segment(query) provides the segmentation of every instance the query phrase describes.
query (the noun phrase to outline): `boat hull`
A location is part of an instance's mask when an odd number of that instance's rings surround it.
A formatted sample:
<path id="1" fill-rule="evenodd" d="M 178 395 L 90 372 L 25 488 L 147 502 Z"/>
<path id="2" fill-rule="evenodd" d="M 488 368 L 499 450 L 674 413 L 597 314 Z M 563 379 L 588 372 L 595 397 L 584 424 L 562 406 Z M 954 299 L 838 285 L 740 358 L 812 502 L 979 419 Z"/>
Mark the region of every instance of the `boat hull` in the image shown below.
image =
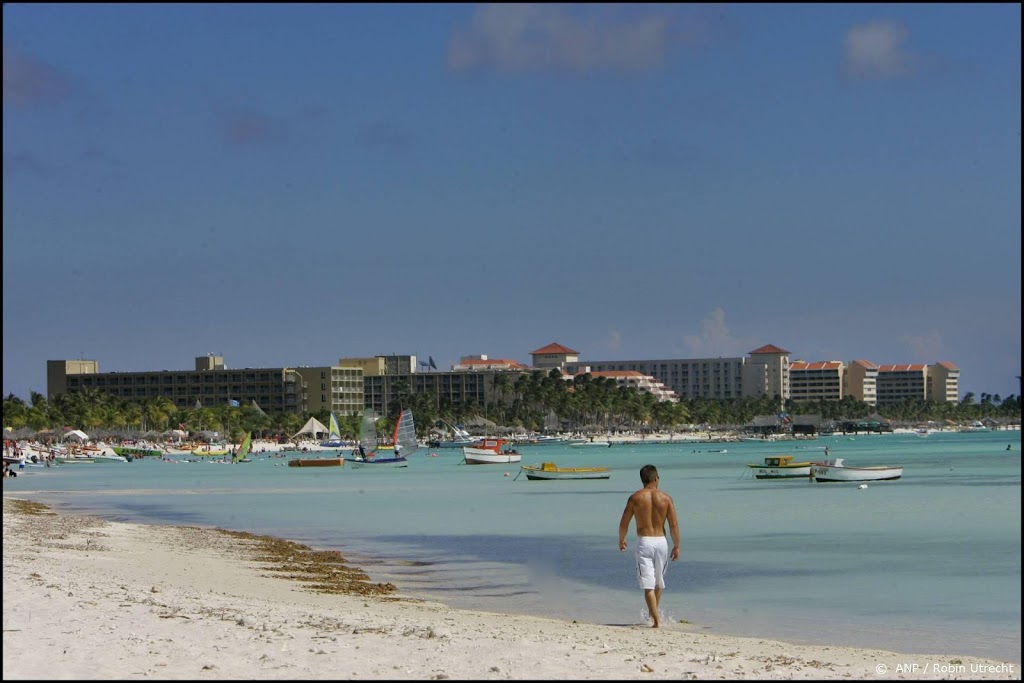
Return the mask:
<path id="1" fill-rule="evenodd" d="M 604 479 L 610 479 L 610 470 L 605 467 L 579 468 L 563 468 L 547 469 L 540 467 L 522 466 L 528 480 L 540 481 L 545 480 L 571 480 Z"/>
<path id="2" fill-rule="evenodd" d="M 488 449 L 482 449 L 467 447 L 462 447 L 466 464 L 504 464 L 521 462 L 521 454 L 515 453 L 498 453 Z"/>
<path id="3" fill-rule="evenodd" d="M 896 480 L 901 478 L 903 471 L 903 467 L 887 467 L 883 466 L 867 467 L 855 467 L 820 465 L 812 465 L 810 475 L 811 479 L 817 482 L 847 482 Z"/>
<path id="4" fill-rule="evenodd" d="M 462 447 L 465 464 L 504 464 L 521 462 L 521 455 L 514 449 L 506 448 L 507 440 L 500 438 L 484 438 L 475 442 L 473 446 L 466 446 Z"/>
<path id="5" fill-rule="evenodd" d="M 134 459 L 135 456 L 130 455 L 128 456 L 124 456 L 109 454 L 92 454 L 94 455 L 85 456 L 98 463 L 128 462 Z"/>
<path id="6" fill-rule="evenodd" d="M 356 469 L 364 468 L 375 469 L 400 468 L 408 466 L 408 459 L 403 456 L 398 458 L 353 459 L 347 458 L 343 459 L 348 463 L 349 467 Z"/>
<path id="7" fill-rule="evenodd" d="M 809 461 L 804 463 L 795 463 L 791 465 L 783 466 L 753 465 L 748 465 L 755 478 L 760 479 L 782 479 L 807 478 L 810 476 L 812 464 Z"/>
<path id="8" fill-rule="evenodd" d="M 312 459 L 296 458 L 288 461 L 288 467 L 343 467 L 345 463 L 344 458 L 332 458 Z"/>

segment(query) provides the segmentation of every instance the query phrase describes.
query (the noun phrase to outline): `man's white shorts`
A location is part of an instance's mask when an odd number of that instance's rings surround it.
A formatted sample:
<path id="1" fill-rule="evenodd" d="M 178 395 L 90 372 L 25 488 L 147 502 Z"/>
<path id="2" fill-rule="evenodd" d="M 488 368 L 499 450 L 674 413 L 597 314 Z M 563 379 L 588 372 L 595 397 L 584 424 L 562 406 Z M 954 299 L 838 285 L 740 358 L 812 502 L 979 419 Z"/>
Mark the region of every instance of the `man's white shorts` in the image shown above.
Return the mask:
<path id="1" fill-rule="evenodd" d="M 651 590 L 665 587 L 664 576 L 669 554 L 667 538 L 663 536 L 651 537 L 640 536 L 637 540 L 635 551 L 637 566 L 637 576 L 640 587 L 645 590 Z"/>

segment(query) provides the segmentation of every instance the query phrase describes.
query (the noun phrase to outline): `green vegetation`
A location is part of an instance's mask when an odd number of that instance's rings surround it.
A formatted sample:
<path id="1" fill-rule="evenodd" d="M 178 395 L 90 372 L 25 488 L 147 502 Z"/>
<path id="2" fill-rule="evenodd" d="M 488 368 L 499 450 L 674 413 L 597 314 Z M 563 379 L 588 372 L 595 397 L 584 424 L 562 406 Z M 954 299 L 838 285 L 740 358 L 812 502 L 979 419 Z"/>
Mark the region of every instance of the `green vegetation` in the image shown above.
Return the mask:
<path id="1" fill-rule="evenodd" d="M 455 403 L 432 394 L 414 394 L 404 382 L 393 387 L 393 399 L 379 428 L 386 430 L 404 406 L 412 408 L 419 434 L 424 437 L 438 419 L 460 424 L 478 416 L 504 427 L 521 427 L 530 431 L 605 429 L 674 430 L 693 424 L 740 428 L 758 415 L 777 415 L 783 408 L 780 397 L 747 398 L 731 400 L 692 399 L 674 403 L 657 401 L 651 394 L 617 385 L 614 380 L 583 375 L 567 383 L 557 370 L 516 375 L 497 373 L 494 378 L 494 400 L 485 406 L 474 403 Z M 3 399 L 3 425 L 15 430 L 26 426 L 36 431 L 61 430 L 67 425 L 84 431 L 117 429 L 162 432 L 182 426 L 190 432 L 208 430 L 221 432 L 237 443 L 251 430 L 254 437 L 294 434 L 311 415 L 263 414 L 251 405 L 178 409 L 168 397 L 154 397 L 137 403 L 89 389 L 79 393 L 58 395 L 51 401 L 34 391 L 27 402 L 12 394 Z M 865 418 L 875 413 L 896 424 L 949 421 L 955 423 L 986 419 L 1021 420 L 1021 400 L 1016 395 L 1005 398 L 983 393 L 979 402 L 969 393 L 958 403 L 908 400 L 894 405 L 873 406 L 848 397 L 840 401 L 789 402 L 783 409 L 790 415 L 819 415 L 823 422 Z M 338 416 L 343 438 L 357 438 L 360 416 Z M 326 424 L 330 413 L 325 409 L 312 415 Z"/>

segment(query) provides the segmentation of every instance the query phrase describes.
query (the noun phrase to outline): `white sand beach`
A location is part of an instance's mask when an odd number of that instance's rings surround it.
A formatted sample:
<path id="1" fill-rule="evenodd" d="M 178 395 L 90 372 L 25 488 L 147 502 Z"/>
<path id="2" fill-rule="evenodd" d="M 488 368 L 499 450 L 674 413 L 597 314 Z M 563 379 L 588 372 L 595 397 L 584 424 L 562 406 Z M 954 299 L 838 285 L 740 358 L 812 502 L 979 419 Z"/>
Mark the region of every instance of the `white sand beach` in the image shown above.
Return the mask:
<path id="1" fill-rule="evenodd" d="M 671 623 L 659 630 L 635 626 L 602 625 L 462 610 L 403 597 L 400 586 L 373 584 L 357 569 L 345 567 L 339 553 L 321 553 L 276 539 L 191 527 L 139 525 L 58 514 L 42 506 L 3 498 L 3 679 L 455 679 L 493 680 L 504 679 L 893 679 L 1020 680 L 1020 662 L 999 662 L 955 654 L 911 654 L 842 647 L 809 646 L 701 633 L 687 624 Z"/>

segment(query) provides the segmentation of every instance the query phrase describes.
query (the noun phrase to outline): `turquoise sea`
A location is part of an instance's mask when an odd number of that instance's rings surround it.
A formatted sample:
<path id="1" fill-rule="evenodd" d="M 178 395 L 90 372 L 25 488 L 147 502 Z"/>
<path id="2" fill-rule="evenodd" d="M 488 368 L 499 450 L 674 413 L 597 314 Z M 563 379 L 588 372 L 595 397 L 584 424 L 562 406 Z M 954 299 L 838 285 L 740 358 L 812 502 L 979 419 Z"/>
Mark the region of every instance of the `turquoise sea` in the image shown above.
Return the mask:
<path id="1" fill-rule="evenodd" d="M 667 616 L 713 633 L 766 637 L 796 642 L 871 647 L 914 653 L 957 653 L 1020 663 L 1021 639 L 1021 431 L 996 432 L 828 436 L 812 442 L 618 445 L 608 448 L 522 446 L 523 465 L 551 461 L 563 466 L 607 465 L 613 470 L 610 480 L 529 482 L 516 465 L 463 465 L 461 451 L 419 449 L 406 469 L 288 468 L 284 459 L 258 455 L 252 464 L 168 463 L 153 459 L 128 463 L 29 468 L 22 477 L 4 480 L 4 493 L 39 501 L 58 509 L 122 521 L 213 526 L 279 536 L 324 549 L 337 549 L 377 581 L 393 581 L 403 593 L 438 600 L 454 606 L 609 624 L 643 624 L 643 601 L 632 562 L 633 528 L 627 553 L 617 551 L 617 525 L 628 494 L 640 487 L 639 468 L 648 463 L 658 466 L 662 489 L 674 496 L 681 522 L 682 559 L 669 565 L 662 605 Z M 851 465 L 897 464 L 905 466 L 902 480 L 867 485 L 753 480 L 744 466 L 775 454 L 793 453 L 797 460 L 821 458 L 825 447 Z"/>

